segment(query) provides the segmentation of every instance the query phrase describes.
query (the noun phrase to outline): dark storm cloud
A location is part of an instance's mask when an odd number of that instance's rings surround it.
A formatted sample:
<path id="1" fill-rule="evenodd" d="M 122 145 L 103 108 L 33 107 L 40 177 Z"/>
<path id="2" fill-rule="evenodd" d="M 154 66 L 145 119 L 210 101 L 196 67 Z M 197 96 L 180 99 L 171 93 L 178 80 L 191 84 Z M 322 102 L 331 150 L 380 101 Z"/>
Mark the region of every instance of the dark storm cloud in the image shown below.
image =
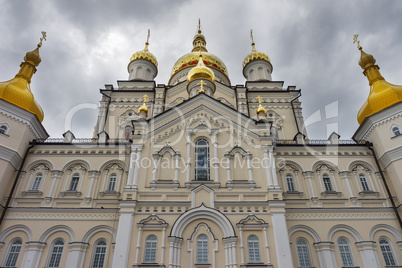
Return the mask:
<path id="1" fill-rule="evenodd" d="M 51 136 L 58 137 L 65 131 L 64 120 L 69 111 L 78 105 L 92 107 L 100 100 L 99 88 L 106 84 L 116 84 L 116 80 L 128 79 L 127 66 L 131 54 L 144 48 L 147 28 L 151 29 L 150 51 L 157 57 L 159 63 L 157 83 L 167 84 L 172 66 L 179 57 L 190 51 L 198 20 L 201 17 L 202 28 L 207 40 L 207 50 L 223 59 L 228 69 L 232 85 L 243 84 L 242 61 L 251 50 L 249 32 L 253 28 L 256 48 L 268 54 L 274 67 L 273 80 L 285 80 L 285 86 L 294 85 L 302 89 L 303 113 L 306 120 L 318 111 L 322 120 L 307 127 L 311 138 L 327 139 L 327 126 L 331 131 L 336 124 L 343 139 L 350 138 L 358 126 L 355 116 L 369 93 L 368 83 L 357 63 L 360 55 L 352 41 L 352 35 L 357 33 L 366 52 L 373 54 L 381 68 L 383 76 L 390 82 L 402 84 L 401 52 L 402 8 L 398 1 L 246 1 L 94 1 L 14 1 L 0 0 L 0 80 L 4 81 L 14 77 L 25 53 L 35 48 L 42 30 L 47 30 L 48 38 L 41 49 L 42 62 L 32 81 L 32 90 L 45 112 L 44 124 Z M 90 137 L 96 120 L 96 112 L 89 108 L 79 112 L 73 118 L 72 129 L 77 137 Z M 339 116 L 329 118 L 324 109 L 337 106 Z"/>

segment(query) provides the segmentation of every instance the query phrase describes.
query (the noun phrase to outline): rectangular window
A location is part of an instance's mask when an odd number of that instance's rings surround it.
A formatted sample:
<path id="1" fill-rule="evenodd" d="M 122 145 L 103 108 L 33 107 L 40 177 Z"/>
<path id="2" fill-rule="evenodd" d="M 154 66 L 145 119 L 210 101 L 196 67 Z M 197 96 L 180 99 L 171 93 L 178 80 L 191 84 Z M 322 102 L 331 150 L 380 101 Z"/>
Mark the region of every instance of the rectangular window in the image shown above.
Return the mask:
<path id="1" fill-rule="evenodd" d="M 39 190 L 39 186 L 42 178 L 42 174 L 40 173 L 36 175 L 35 178 L 34 182 L 31 189 L 33 191 L 37 191 Z"/>
<path id="2" fill-rule="evenodd" d="M 286 179 L 287 183 L 288 191 L 295 191 L 295 189 L 292 175 L 288 174 L 287 176 L 286 174 Z"/>
<path id="3" fill-rule="evenodd" d="M 364 191 L 368 191 L 370 190 L 369 187 L 366 177 L 362 174 L 359 175 L 361 183 L 363 190 Z"/>
<path id="4" fill-rule="evenodd" d="M 69 191 L 77 191 L 78 181 L 79 181 L 79 177 L 73 177 L 71 181 L 71 182 L 70 186 Z"/>
<path id="5" fill-rule="evenodd" d="M 325 190 L 325 191 L 329 192 L 333 191 L 332 185 L 329 177 L 328 176 L 324 176 L 323 179 Z"/>
<path id="6" fill-rule="evenodd" d="M 115 191 L 116 183 L 116 175 L 114 174 L 113 173 L 110 177 L 108 187 L 108 191 Z"/>

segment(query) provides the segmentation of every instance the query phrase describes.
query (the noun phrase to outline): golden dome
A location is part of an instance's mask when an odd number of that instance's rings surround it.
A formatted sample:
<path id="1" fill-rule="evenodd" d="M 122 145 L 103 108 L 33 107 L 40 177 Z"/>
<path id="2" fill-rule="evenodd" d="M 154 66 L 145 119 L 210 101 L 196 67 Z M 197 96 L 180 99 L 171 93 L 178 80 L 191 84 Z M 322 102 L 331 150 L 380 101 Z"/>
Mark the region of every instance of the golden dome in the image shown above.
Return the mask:
<path id="1" fill-rule="evenodd" d="M 271 63 L 269 57 L 264 53 L 256 50 L 254 41 L 253 40 L 252 29 L 250 32 L 250 35 L 252 43 L 252 52 L 245 57 L 243 63 L 243 68 L 249 63 L 253 61 L 259 60 L 263 60 L 268 62 Z"/>
<path id="2" fill-rule="evenodd" d="M 143 97 L 143 105 L 139 108 L 138 113 L 139 113 L 143 112 L 147 114 L 148 113 L 148 109 L 146 105 L 146 101 L 148 97 L 149 96 L 145 95 Z"/>
<path id="3" fill-rule="evenodd" d="M 181 70 L 191 67 L 193 67 L 198 64 L 199 58 L 201 54 L 202 56 L 204 65 L 212 69 L 220 70 L 228 79 L 228 74 L 226 66 L 220 58 L 208 52 L 206 48 L 206 43 L 205 36 L 202 34 L 199 23 L 198 31 L 193 40 L 193 47 L 192 52 L 186 54 L 178 59 L 174 65 L 172 69 L 170 81 L 175 74 Z"/>
<path id="4" fill-rule="evenodd" d="M 364 121 L 365 118 L 370 116 L 376 113 L 401 101 L 402 101 L 402 86 L 392 84 L 386 81 L 382 76 L 379 70 L 378 65 L 374 65 L 376 61 L 373 56 L 364 52 L 360 46 L 359 48 L 361 51 L 361 57 L 359 61 L 359 65 L 364 69 L 364 74 L 367 78 L 369 82 L 370 87 L 370 91 L 369 95 L 367 99 L 359 111 L 357 117 L 359 125 Z"/>
<path id="5" fill-rule="evenodd" d="M 150 53 L 148 49 L 149 43 L 150 30 L 148 28 L 148 35 L 147 40 L 145 44 L 145 47 L 142 51 L 138 51 L 133 54 L 130 59 L 130 61 L 128 65 L 128 67 L 131 63 L 132 62 L 136 60 L 140 60 L 140 59 L 149 61 L 155 65 L 155 67 L 158 67 L 158 63 L 156 57 L 151 53 Z"/>
<path id="6" fill-rule="evenodd" d="M 266 109 L 262 107 L 261 102 L 261 98 L 259 95 L 257 98 L 258 102 L 259 100 L 259 105 L 257 109 L 257 115 L 264 114 L 266 114 Z"/>
<path id="7" fill-rule="evenodd" d="M 200 53 L 197 66 L 191 69 L 188 74 L 187 78 L 187 82 L 189 83 L 194 80 L 199 79 L 204 79 L 209 80 L 213 82 L 215 81 L 215 77 L 214 73 L 210 68 L 206 67 L 203 61 L 202 56 Z"/>
<path id="8" fill-rule="evenodd" d="M 40 122 L 43 122 L 44 114 L 42 109 L 35 99 L 30 87 L 31 78 L 36 71 L 36 66 L 38 66 L 41 61 L 39 54 L 39 48 L 42 44 L 42 40 L 46 38 L 45 32 L 42 32 L 43 36 L 40 42 L 35 50 L 28 52 L 24 58 L 25 61 L 20 65 L 20 69 L 17 75 L 12 79 L 8 81 L 0 82 L 0 98 L 21 108 L 36 115 Z"/>

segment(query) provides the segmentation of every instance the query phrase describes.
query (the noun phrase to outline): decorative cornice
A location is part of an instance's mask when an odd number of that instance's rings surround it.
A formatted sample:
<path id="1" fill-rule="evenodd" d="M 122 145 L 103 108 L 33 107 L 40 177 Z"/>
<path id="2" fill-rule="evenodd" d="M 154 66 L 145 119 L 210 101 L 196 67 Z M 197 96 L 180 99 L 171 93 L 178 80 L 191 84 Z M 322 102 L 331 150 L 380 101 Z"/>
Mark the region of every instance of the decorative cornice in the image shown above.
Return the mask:
<path id="1" fill-rule="evenodd" d="M 18 152 L 10 148 L 4 146 L 0 144 L 0 159 L 2 159 L 10 163 L 16 169 L 18 169 L 22 161 L 22 157 L 20 156 Z"/>

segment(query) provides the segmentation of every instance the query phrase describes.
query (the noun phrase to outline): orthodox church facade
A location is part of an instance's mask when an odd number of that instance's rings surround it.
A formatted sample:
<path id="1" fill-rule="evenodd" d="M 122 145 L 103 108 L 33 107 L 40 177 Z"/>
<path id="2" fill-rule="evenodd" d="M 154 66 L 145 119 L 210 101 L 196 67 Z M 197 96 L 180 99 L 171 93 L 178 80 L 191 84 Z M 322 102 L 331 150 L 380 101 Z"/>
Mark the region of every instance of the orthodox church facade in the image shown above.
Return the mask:
<path id="1" fill-rule="evenodd" d="M 176 60 L 168 84 L 155 84 L 159 64 L 148 48 L 148 39 L 144 49 L 133 54 L 128 65 L 129 80 L 118 82 L 117 88 L 107 84 L 102 90 L 99 112 L 92 139 L 76 139 L 71 131 L 63 133 L 64 139 L 50 138 L 41 123 L 44 113 L 31 92 L 30 81 L 40 62 L 39 51 L 42 40 L 34 51 L 27 53 L 16 77 L 0 84 L 0 199 L 1 203 L 0 248 L 0 267 L 115 267 L 184 267 L 238 268 L 256 267 L 402 267 L 402 242 L 400 214 L 402 195 L 402 87 L 390 84 L 381 75 L 373 57 L 361 50 L 360 64 L 369 82 L 369 97 L 357 116 L 360 125 L 351 141 L 342 141 L 335 132 L 325 141 L 310 140 L 305 130 L 299 91 L 293 85 L 284 89 L 283 82 L 272 80 L 273 65 L 266 54 L 257 50 L 252 40 L 252 52 L 243 59 L 244 85 L 231 85 L 227 68 L 221 60 L 207 50 L 206 39 L 200 29 L 193 39 L 193 50 Z"/>

